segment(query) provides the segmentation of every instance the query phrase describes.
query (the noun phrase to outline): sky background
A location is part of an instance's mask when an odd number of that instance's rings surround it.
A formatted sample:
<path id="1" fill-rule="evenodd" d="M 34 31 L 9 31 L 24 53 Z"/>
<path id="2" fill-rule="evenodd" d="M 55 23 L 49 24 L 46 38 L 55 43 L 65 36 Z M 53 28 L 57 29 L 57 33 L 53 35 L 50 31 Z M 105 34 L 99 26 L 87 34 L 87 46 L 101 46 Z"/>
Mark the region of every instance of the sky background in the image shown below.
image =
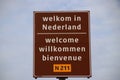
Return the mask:
<path id="1" fill-rule="evenodd" d="M 70 11 L 77 10 L 77 11 L 82 10 L 90 10 L 90 16 L 91 36 L 91 45 L 92 65 L 92 76 L 89 80 L 120 80 L 120 0 L 0 0 L 0 80 L 35 80 L 33 77 L 33 11 L 62 11 L 62 10 L 66 11 Z M 70 78 L 67 80 L 88 80 L 87 78 Z M 42 79 L 38 78 L 38 80 L 56 80 L 56 78 L 52 78 L 50 79 L 46 78 L 42 78 Z"/>

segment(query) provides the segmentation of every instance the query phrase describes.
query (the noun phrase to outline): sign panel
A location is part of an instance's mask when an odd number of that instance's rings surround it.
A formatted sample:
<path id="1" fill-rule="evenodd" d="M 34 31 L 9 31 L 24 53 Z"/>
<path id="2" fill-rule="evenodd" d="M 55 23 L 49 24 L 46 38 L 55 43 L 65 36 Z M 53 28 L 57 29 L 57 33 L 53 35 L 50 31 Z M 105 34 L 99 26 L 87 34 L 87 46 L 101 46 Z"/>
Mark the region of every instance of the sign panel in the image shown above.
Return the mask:
<path id="1" fill-rule="evenodd" d="M 91 75 L 91 61 L 90 55 L 90 34 L 89 30 L 90 26 L 89 20 L 90 16 L 89 17 L 90 13 L 89 11 L 71 12 L 48 12 L 39 12 L 35 11 L 34 14 L 34 58 L 33 75 L 35 78 L 40 77 L 90 77 Z"/>

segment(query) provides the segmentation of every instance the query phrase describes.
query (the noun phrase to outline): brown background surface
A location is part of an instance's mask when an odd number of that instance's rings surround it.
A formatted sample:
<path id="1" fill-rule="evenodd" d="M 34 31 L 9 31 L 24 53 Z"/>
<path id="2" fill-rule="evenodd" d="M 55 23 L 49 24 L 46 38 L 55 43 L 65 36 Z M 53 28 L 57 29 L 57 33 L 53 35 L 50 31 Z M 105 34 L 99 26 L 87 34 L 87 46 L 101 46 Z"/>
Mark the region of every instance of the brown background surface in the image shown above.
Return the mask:
<path id="1" fill-rule="evenodd" d="M 90 16 L 89 15 L 89 11 L 85 11 L 81 12 L 34 12 L 34 64 L 33 68 L 34 72 L 34 77 L 49 77 L 47 76 L 53 77 L 68 76 L 68 77 L 72 76 L 83 77 L 90 77 L 91 75 L 91 69 L 90 48 L 90 33 L 89 26 L 90 28 L 89 20 Z M 49 31 L 43 31 L 41 28 L 43 27 L 41 26 L 44 22 L 42 21 L 42 17 L 45 16 L 53 16 L 51 15 L 67 16 L 71 16 L 76 15 L 81 16 L 82 20 L 83 21 L 71 22 L 46 22 L 48 24 L 52 25 L 53 24 L 60 24 L 58 25 L 67 24 L 71 24 L 69 25 L 76 24 L 81 24 L 82 26 L 82 30 L 80 31 Z M 40 53 L 38 47 L 46 46 L 46 45 L 62 47 L 63 46 L 71 46 L 78 47 L 82 46 L 86 47 L 86 51 L 85 53 L 77 52 L 76 53 L 70 52 L 64 52 L 60 53 L 52 52 L 53 53 L 49 52 L 45 53 L 46 52 Z M 41 59 L 41 58 L 43 54 L 46 55 L 48 54 L 54 56 L 54 55 L 65 56 L 70 56 L 68 55 L 75 56 L 82 56 L 82 61 L 63 61 L 65 62 L 58 61 L 52 62 L 48 61 L 43 62 Z M 71 37 L 75 38 L 79 38 L 79 42 L 78 44 L 74 43 L 70 44 L 46 44 L 44 39 L 47 38 L 53 38 L 56 37 L 67 38 Z M 64 73 L 54 73 L 53 70 L 53 64 L 71 64 L 72 66 L 72 72 Z M 45 34 L 39 35 L 36 33 L 58 33 L 61 32 L 87 32 L 87 34 L 69 34 L 71 35 L 65 34 L 67 35 L 60 34 L 56 35 L 56 34 L 49 35 Z"/>

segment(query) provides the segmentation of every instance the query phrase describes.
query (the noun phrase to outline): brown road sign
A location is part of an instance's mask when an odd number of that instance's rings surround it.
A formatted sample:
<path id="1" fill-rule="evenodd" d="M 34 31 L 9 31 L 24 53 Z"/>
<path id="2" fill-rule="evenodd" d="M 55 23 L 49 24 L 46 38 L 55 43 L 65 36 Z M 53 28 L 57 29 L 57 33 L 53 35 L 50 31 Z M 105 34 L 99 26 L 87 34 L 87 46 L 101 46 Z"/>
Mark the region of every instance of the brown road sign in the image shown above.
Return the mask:
<path id="1" fill-rule="evenodd" d="M 67 12 L 63 11 L 53 12 L 42 12 L 44 11 L 39 12 L 35 11 L 34 14 L 34 56 L 33 75 L 35 78 L 40 77 L 90 77 L 91 75 L 91 63 L 90 44 L 90 12 L 88 11 L 79 11 Z"/>

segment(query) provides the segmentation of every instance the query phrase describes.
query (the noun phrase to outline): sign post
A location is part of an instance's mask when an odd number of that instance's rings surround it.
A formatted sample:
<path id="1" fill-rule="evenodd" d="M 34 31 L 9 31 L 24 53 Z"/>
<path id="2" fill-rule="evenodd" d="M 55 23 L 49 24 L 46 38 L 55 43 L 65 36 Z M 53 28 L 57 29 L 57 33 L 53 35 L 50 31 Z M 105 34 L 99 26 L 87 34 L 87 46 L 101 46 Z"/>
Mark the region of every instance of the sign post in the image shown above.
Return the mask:
<path id="1" fill-rule="evenodd" d="M 34 54 L 34 59 L 33 72 L 33 76 L 36 78 L 41 77 L 39 78 L 46 77 L 55 77 L 61 80 L 65 80 L 68 77 L 91 77 L 91 63 L 90 44 L 90 13 L 89 11 L 85 11 L 67 12 L 58 12 L 60 11 L 52 12 L 40 12 L 35 11 L 34 14 Z"/>
<path id="2" fill-rule="evenodd" d="M 69 77 L 57 77 L 57 79 L 61 80 L 65 80 Z"/>

